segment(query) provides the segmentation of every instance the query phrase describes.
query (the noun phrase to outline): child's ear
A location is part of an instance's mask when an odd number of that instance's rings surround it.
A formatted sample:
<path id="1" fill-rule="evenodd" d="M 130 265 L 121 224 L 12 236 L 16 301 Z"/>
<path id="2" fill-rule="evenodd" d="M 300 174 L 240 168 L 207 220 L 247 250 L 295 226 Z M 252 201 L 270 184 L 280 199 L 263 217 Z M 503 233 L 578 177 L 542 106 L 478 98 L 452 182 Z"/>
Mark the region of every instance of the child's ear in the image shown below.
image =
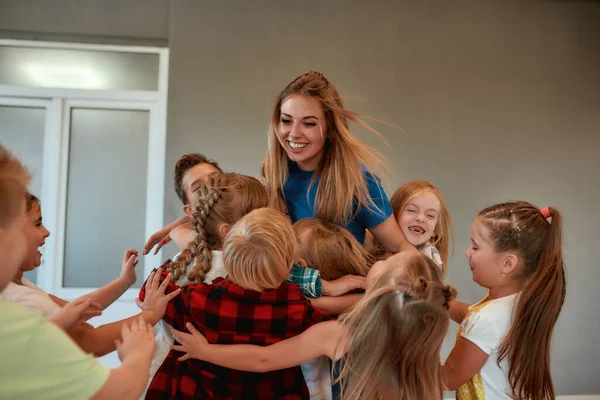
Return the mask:
<path id="1" fill-rule="evenodd" d="M 220 224 L 218 230 L 221 237 L 221 238 L 225 238 L 229 232 L 232 226 L 226 223 L 222 223 L 224 224 Z"/>
<path id="2" fill-rule="evenodd" d="M 183 208 L 183 211 L 187 216 L 192 217 L 193 217 L 193 213 L 192 208 L 189 204 L 185 204 Z"/>
<path id="3" fill-rule="evenodd" d="M 504 263 L 502 267 L 502 275 L 505 276 L 509 275 L 515 272 L 518 266 L 519 262 L 519 258 L 516 254 L 508 253 L 505 258 Z"/>
<path id="4" fill-rule="evenodd" d="M 309 266 L 308 265 L 307 261 L 305 259 L 301 258 L 300 258 L 296 260 L 295 259 L 295 264 L 305 267 Z"/>

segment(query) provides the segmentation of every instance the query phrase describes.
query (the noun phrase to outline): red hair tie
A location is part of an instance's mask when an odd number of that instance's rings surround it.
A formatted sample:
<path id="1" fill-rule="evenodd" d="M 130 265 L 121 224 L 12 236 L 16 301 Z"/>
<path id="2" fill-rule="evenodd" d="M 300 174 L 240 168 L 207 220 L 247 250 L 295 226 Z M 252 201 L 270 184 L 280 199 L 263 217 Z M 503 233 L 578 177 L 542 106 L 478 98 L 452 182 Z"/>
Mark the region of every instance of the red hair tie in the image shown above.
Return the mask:
<path id="1" fill-rule="evenodd" d="M 544 216 L 545 219 L 547 219 L 551 216 L 551 212 L 549 207 L 544 207 L 540 209 L 540 213 Z"/>

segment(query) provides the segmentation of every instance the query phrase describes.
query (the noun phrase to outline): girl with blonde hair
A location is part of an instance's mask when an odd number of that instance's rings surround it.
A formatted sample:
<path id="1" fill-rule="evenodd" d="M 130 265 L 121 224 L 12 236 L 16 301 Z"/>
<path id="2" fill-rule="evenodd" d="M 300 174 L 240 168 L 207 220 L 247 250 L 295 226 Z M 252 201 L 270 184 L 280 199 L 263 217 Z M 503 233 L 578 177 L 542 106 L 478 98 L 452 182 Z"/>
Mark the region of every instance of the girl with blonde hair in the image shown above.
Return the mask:
<path id="1" fill-rule="evenodd" d="M 440 192 L 431 182 L 416 180 L 406 183 L 396 190 L 390 200 L 396 220 L 399 226 L 409 243 L 436 262 L 445 278 L 447 275 L 447 268 L 449 258 L 453 252 L 453 241 L 454 235 L 451 217 Z M 368 235 L 366 246 L 371 249 L 371 254 L 378 259 L 390 253 L 377 241 L 373 242 L 373 237 Z"/>

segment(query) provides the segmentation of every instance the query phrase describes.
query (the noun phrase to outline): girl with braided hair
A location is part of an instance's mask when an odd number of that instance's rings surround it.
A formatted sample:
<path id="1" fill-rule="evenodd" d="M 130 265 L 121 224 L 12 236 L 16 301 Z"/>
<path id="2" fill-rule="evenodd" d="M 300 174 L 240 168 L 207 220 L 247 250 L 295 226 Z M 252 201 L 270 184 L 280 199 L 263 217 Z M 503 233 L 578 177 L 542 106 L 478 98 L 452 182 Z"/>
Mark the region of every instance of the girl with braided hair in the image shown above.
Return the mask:
<path id="1" fill-rule="evenodd" d="M 235 173 L 210 174 L 205 184 L 198 187 L 194 192 L 194 198 L 190 199 L 193 226 L 196 233 L 195 239 L 188 243 L 187 247 L 175 257 L 175 261 L 168 260 L 163 266 L 164 270 L 172 273 L 174 283 L 179 286 L 183 286 L 200 283 L 212 283 L 215 278 L 224 278 L 228 275 L 224 267 L 222 257 L 222 248 L 225 237 L 232 226 L 245 215 L 255 209 L 265 207 L 268 201 L 266 192 L 263 185 L 255 178 Z M 171 326 L 164 321 L 160 321 L 156 329 L 157 344 L 150 372 L 150 379 L 154 376 L 164 361 L 174 340 L 171 330 Z"/>
<path id="2" fill-rule="evenodd" d="M 440 360 L 440 351 L 449 323 L 448 303 L 457 295 L 452 287 L 441 284 L 439 270 L 432 260 L 420 253 L 410 252 L 397 254 L 387 259 L 374 264 L 367 277 L 367 293 L 351 312 L 342 316 L 339 320 L 319 323 L 297 336 L 269 346 L 210 344 L 204 337 L 190 322 L 185 326 L 192 334 L 175 331 L 175 337 L 180 344 L 172 348 L 185 353 L 179 360 L 200 359 L 226 367 L 247 371 L 262 372 L 276 370 L 296 365 L 318 356 L 324 355 L 337 362 L 334 369 L 334 382 L 341 382 L 341 394 L 334 389 L 334 397 L 346 400 L 373 399 L 383 400 L 442 399 L 442 380 Z"/>
<path id="3" fill-rule="evenodd" d="M 252 177 L 235 173 L 210 174 L 205 185 L 201 185 L 194 193 L 193 206 L 191 211 L 193 224 L 196 236 L 181 253 L 177 255 L 174 262 L 168 264 L 167 270 L 173 273 L 174 282 L 180 285 L 199 283 L 211 283 L 216 277 L 225 277 L 226 273 L 221 260 L 223 241 L 231 226 L 252 210 L 267 206 L 268 200 L 264 187 L 258 180 Z"/>

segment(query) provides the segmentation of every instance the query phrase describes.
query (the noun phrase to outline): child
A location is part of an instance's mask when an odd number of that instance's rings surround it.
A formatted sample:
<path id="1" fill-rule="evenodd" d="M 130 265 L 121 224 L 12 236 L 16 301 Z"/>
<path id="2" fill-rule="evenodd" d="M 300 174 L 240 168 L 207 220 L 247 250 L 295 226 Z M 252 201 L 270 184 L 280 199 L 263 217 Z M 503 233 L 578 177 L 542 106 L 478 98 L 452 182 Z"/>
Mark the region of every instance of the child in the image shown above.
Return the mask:
<path id="1" fill-rule="evenodd" d="M 302 296 L 295 285 L 284 282 L 292 265 L 295 237 L 291 224 L 282 213 L 268 208 L 251 211 L 231 228 L 223 244 L 223 262 L 227 275 L 227 280 L 217 278 L 211 285 L 195 284 L 185 286 L 182 293 L 171 302 L 163 320 L 177 329 L 182 329 L 187 322 L 192 322 L 212 341 L 218 343 L 249 343 L 263 345 L 271 344 L 299 334 L 314 324 L 327 319 Z M 264 399 L 308 399 L 308 393 L 300 368 L 287 368 L 265 374 L 248 373 L 220 367 L 202 361 L 190 360 L 178 363 L 175 352 L 171 351 L 153 379 L 147 394 L 147 399 L 182 396 L 197 398 L 231 399 L 248 397 Z M 142 300 L 145 294 L 143 289 L 140 294 Z"/>
<path id="2" fill-rule="evenodd" d="M 263 162 L 261 174 L 265 179 L 271 207 L 281 209 L 284 203 L 293 222 L 305 218 L 320 218 L 345 227 L 349 230 L 359 243 L 363 244 L 367 228 L 391 253 L 412 248 L 396 224 L 389 201 L 376 175 L 384 169 L 383 157 L 374 149 L 355 137 L 349 129 L 349 122 L 354 122 L 377 133 L 360 119 L 360 114 L 346 110 L 336 89 L 320 72 L 310 72 L 297 77 L 279 94 L 269 127 L 267 153 Z"/>
<path id="3" fill-rule="evenodd" d="M 457 389 L 457 399 L 518 399 L 547 400 L 556 398 L 550 372 L 550 344 L 553 329 L 563 304 L 566 290 L 564 264 L 562 254 L 562 218 L 557 209 L 548 207 L 540 209 L 524 201 L 495 204 L 481 211 L 473 223 L 471 230 L 471 244 L 466 253 L 474 282 L 490 290 L 485 298 L 471 307 L 463 303 L 454 303 L 451 307 L 452 318 L 461 324 L 456 343 L 443 368 L 445 386 L 450 390 Z"/>
<path id="4" fill-rule="evenodd" d="M 10 399 L 71 399 L 76 400 L 137 399 L 143 390 L 154 344 L 151 328 L 140 319 L 131 324 L 124 325 L 118 349 L 122 363 L 120 367 L 111 370 L 105 367 L 93 357 L 84 353 L 59 329 L 47 320 L 38 312 L 34 312 L 20 305 L 7 302 L 0 293 L 0 353 L 0 397 Z M 26 187 L 30 178 L 22 164 L 4 148 L 0 145 L 0 252 L 2 259 L 0 270 L 0 292 L 4 289 L 17 272 L 27 254 L 27 242 L 24 230 L 27 223 L 26 206 Z M 157 292 L 158 285 L 151 285 L 149 289 L 150 302 Z"/>
<path id="5" fill-rule="evenodd" d="M 332 223 L 323 220 L 312 218 L 298 220 L 293 226 L 299 243 L 293 260 L 301 264 L 310 266 L 319 270 L 322 278 L 326 280 L 334 280 L 346 275 L 366 276 L 373 262 L 372 258 L 369 254 L 346 229 Z"/>
<path id="6" fill-rule="evenodd" d="M 332 360 L 339 360 L 336 370 L 341 370 L 341 379 L 344 399 L 442 399 L 442 390 L 439 357 L 441 346 L 449 323 L 447 304 L 455 295 L 454 289 L 441 285 L 436 268 L 429 259 L 418 253 L 411 252 L 398 254 L 386 260 L 375 263 L 367 278 L 367 294 L 350 313 L 342 317 L 340 321 L 331 321 L 317 324 L 302 334 L 274 345 L 265 347 L 244 345 L 228 346 L 219 345 L 208 336 L 206 340 L 189 322 L 186 326 L 192 334 L 174 331 L 177 341 L 182 345 L 172 346 L 174 350 L 186 352 L 180 359 L 198 358 L 231 368 L 259 372 L 271 371 L 299 364 L 316 356 L 325 355 Z"/>
<path id="7" fill-rule="evenodd" d="M 449 254 L 449 239 L 454 237 L 452 223 L 448 210 L 438 189 L 431 183 L 424 181 L 410 181 L 399 188 L 393 195 L 390 201 L 398 224 L 408 241 L 419 250 L 436 262 L 441 270 L 443 277 L 447 276 L 447 269 Z M 386 251 L 379 243 L 372 244 L 372 237 L 369 237 L 370 241 L 366 247 L 374 248 L 371 253 L 377 258 L 383 257 Z"/>
<path id="8" fill-rule="evenodd" d="M 23 278 L 23 272 L 33 270 L 41 265 L 41 255 L 39 249 L 50 234 L 43 224 L 39 199 L 28 193 L 27 198 L 27 215 L 28 221 L 24 229 L 28 248 L 19 270 L 13 279 L 6 287 L 3 293 L 6 300 L 23 305 L 31 309 L 39 311 L 47 318 L 56 322 L 56 316 L 62 308 L 68 306 L 69 302 L 47 293 L 34 284 Z M 142 312 L 133 317 L 103 325 L 96 328 L 86 323 L 80 323 L 75 326 L 58 323 L 86 353 L 91 353 L 98 357 L 105 355 L 115 350 L 115 340 L 120 338 L 122 325 L 127 322 L 135 321 L 141 316 L 148 324 L 155 325 L 162 317 L 154 311 L 150 304 L 146 304 Z M 94 307 L 87 310 L 86 318 L 99 315 L 99 311 L 105 309 L 122 295 L 136 280 L 135 270 L 137 251 L 130 249 L 125 252 L 121 276 L 112 282 L 97 290 L 84 296 Z M 168 302 L 173 295 L 167 296 L 164 301 Z"/>
<path id="9" fill-rule="evenodd" d="M 161 248 L 173 238 L 178 247 L 183 248 L 194 238 L 194 234 L 182 229 L 183 227 L 191 228 L 193 224 L 191 218 L 191 212 L 193 201 L 193 194 L 196 189 L 205 183 L 210 174 L 223 172 L 216 161 L 211 160 L 199 153 L 190 153 L 182 156 L 176 163 L 174 170 L 174 184 L 176 193 L 183 205 L 184 217 L 180 218 L 152 235 L 144 246 L 143 255 L 148 254 L 155 245 L 155 256 Z"/>

